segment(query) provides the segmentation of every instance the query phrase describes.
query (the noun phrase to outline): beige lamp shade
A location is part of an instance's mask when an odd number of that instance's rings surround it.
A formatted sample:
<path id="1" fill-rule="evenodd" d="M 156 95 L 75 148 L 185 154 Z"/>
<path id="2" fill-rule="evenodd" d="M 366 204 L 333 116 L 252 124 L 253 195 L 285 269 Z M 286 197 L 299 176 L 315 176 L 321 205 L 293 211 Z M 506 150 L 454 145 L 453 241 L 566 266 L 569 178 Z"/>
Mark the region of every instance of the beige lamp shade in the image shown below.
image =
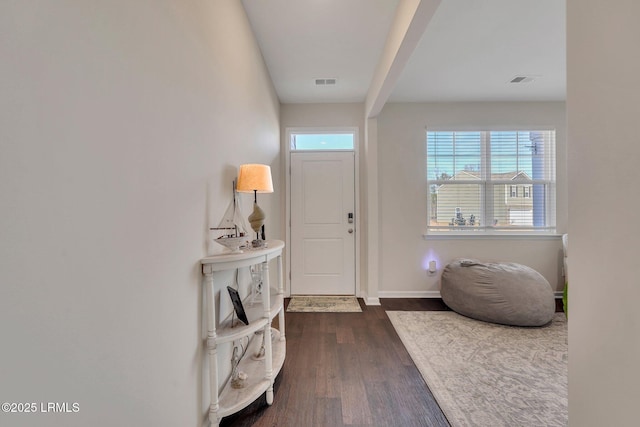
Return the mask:
<path id="1" fill-rule="evenodd" d="M 259 164 L 245 164 L 240 166 L 237 187 L 237 191 L 242 192 L 272 193 L 274 191 L 273 186 L 270 166 Z"/>
<path id="2" fill-rule="evenodd" d="M 256 233 L 256 239 L 252 243 L 253 247 L 260 247 L 264 244 L 260 237 L 260 229 L 264 237 L 264 227 L 265 213 L 257 204 L 257 193 L 270 193 L 274 192 L 270 168 L 268 165 L 256 164 L 245 164 L 240 166 L 237 187 L 238 192 L 254 192 L 254 208 L 253 212 L 248 218 L 252 228 Z"/>

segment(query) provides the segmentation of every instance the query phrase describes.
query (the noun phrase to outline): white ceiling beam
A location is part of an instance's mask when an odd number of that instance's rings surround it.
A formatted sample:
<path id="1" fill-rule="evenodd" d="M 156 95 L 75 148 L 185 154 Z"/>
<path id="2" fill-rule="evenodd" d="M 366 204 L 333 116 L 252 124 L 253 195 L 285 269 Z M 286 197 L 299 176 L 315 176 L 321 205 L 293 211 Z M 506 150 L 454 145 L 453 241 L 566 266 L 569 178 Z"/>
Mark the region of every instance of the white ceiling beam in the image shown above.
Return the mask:
<path id="1" fill-rule="evenodd" d="M 374 118 L 379 114 L 390 95 L 401 73 L 415 49 L 435 12 L 442 0 L 400 0 L 385 46 L 367 94 L 366 101 L 366 118 Z"/>

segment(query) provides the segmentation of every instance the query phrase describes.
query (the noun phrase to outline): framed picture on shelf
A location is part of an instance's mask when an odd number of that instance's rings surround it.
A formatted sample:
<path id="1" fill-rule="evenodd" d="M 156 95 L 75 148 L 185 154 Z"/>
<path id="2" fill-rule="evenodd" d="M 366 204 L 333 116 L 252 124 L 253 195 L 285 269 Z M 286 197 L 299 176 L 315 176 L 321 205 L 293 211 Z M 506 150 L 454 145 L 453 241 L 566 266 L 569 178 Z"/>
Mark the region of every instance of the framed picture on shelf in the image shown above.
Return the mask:
<path id="1" fill-rule="evenodd" d="M 239 320 L 243 322 L 246 326 L 249 322 L 244 309 L 241 299 L 237 290 L 229 286 L 227 286 L 228 291 L 232 302 L 234 307 L 235 312 Z"/>

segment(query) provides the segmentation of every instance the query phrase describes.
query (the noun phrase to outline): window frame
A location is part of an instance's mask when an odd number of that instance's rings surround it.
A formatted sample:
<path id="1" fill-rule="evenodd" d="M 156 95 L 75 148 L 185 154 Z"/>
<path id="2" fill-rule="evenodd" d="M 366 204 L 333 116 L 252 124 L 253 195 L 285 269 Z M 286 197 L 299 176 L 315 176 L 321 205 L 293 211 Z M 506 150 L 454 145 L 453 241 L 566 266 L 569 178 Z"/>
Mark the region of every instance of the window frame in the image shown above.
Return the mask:
<path id="1" fill-rule="evenodd" d="M 467 238 L 471 237 L 486 238 L 507 238 L 536 237 L 541 238 L 557 236 L 557 174 L 557 130 L 554 126 L 536 127 L 530 126 L 522 127 L 500 126 L 488 128 L 466 127 L 458 126 L 454 128 L 439 128 L 426 126 L 425 131 L 425 159 L 427 190 L 427 210 L 426 214 L 427 225 L 426 230 L 423 234 L 423 238 Z M 463 185 L 475 184 L 480 186 L 480 207 L 481 223 L 494 222 L 494 202 L 487 202 L 494 200 L 494 187 L 498 185 L 523 185 L 522 191 L 516 190 L 517 194 L 524 200 L 533 198 L 533 190 L 536 185 L 544 185 L 544 204 L 545 226 L 500 226 L 496 227 L 492 225 L 470 226 L 435 226 L 431 225 L 434 209 L 431 189 L 434 185 L 439 186 L 444 184 Z M 544 157 L 544 173 L 545 179 L 529 179 L 515 183 L 510 180 L 491 179 L 491 134 L 501 132 L 547 132 L 552 151 L 549 155 Z M 480 132 L 481 154 L 479 180 L 430 180 L 428 162 L 429 142 L 428 135 L 432 132 Z M 511 198 L 511 187 L 506 195 Z M 457 175 L 454 168 L 453 173 Z"/>

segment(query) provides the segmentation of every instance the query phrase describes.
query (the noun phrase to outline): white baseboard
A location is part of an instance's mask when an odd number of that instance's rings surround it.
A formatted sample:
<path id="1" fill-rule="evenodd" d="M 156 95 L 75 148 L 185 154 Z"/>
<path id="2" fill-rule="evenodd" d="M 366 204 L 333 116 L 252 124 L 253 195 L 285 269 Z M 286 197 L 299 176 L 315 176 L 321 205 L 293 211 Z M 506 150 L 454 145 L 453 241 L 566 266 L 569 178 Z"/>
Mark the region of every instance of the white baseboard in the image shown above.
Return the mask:
<path id="1" fill-rule="evenodd" d="M 439 291 L 379 291 L 379 298 L 441 298 L 441 295 Z M 563 291 L 556 291 L 553 296 L 557 299 L 562 299 L 563 295 Z"/>
<path id="2" fill-rule="evenodd" d="M 441 298 L 440 291 L 379 291 L 379 298 Z"/>
<path id="3" fill-rule="evenodd" d="M 375 297 L 371 297 L 369 296 L 364 292 L 362 292 L 360 296 L 363 300 L 367 306 L 380 306 L 381 304 L 379 298 Z"/>
<path id="4" fill-rule="evenodd" d="M 380 306 L 381 304 L 379 298 L 367 297 L 369 298 L 364 299 L 365 304 L 368 306 Z"/>

